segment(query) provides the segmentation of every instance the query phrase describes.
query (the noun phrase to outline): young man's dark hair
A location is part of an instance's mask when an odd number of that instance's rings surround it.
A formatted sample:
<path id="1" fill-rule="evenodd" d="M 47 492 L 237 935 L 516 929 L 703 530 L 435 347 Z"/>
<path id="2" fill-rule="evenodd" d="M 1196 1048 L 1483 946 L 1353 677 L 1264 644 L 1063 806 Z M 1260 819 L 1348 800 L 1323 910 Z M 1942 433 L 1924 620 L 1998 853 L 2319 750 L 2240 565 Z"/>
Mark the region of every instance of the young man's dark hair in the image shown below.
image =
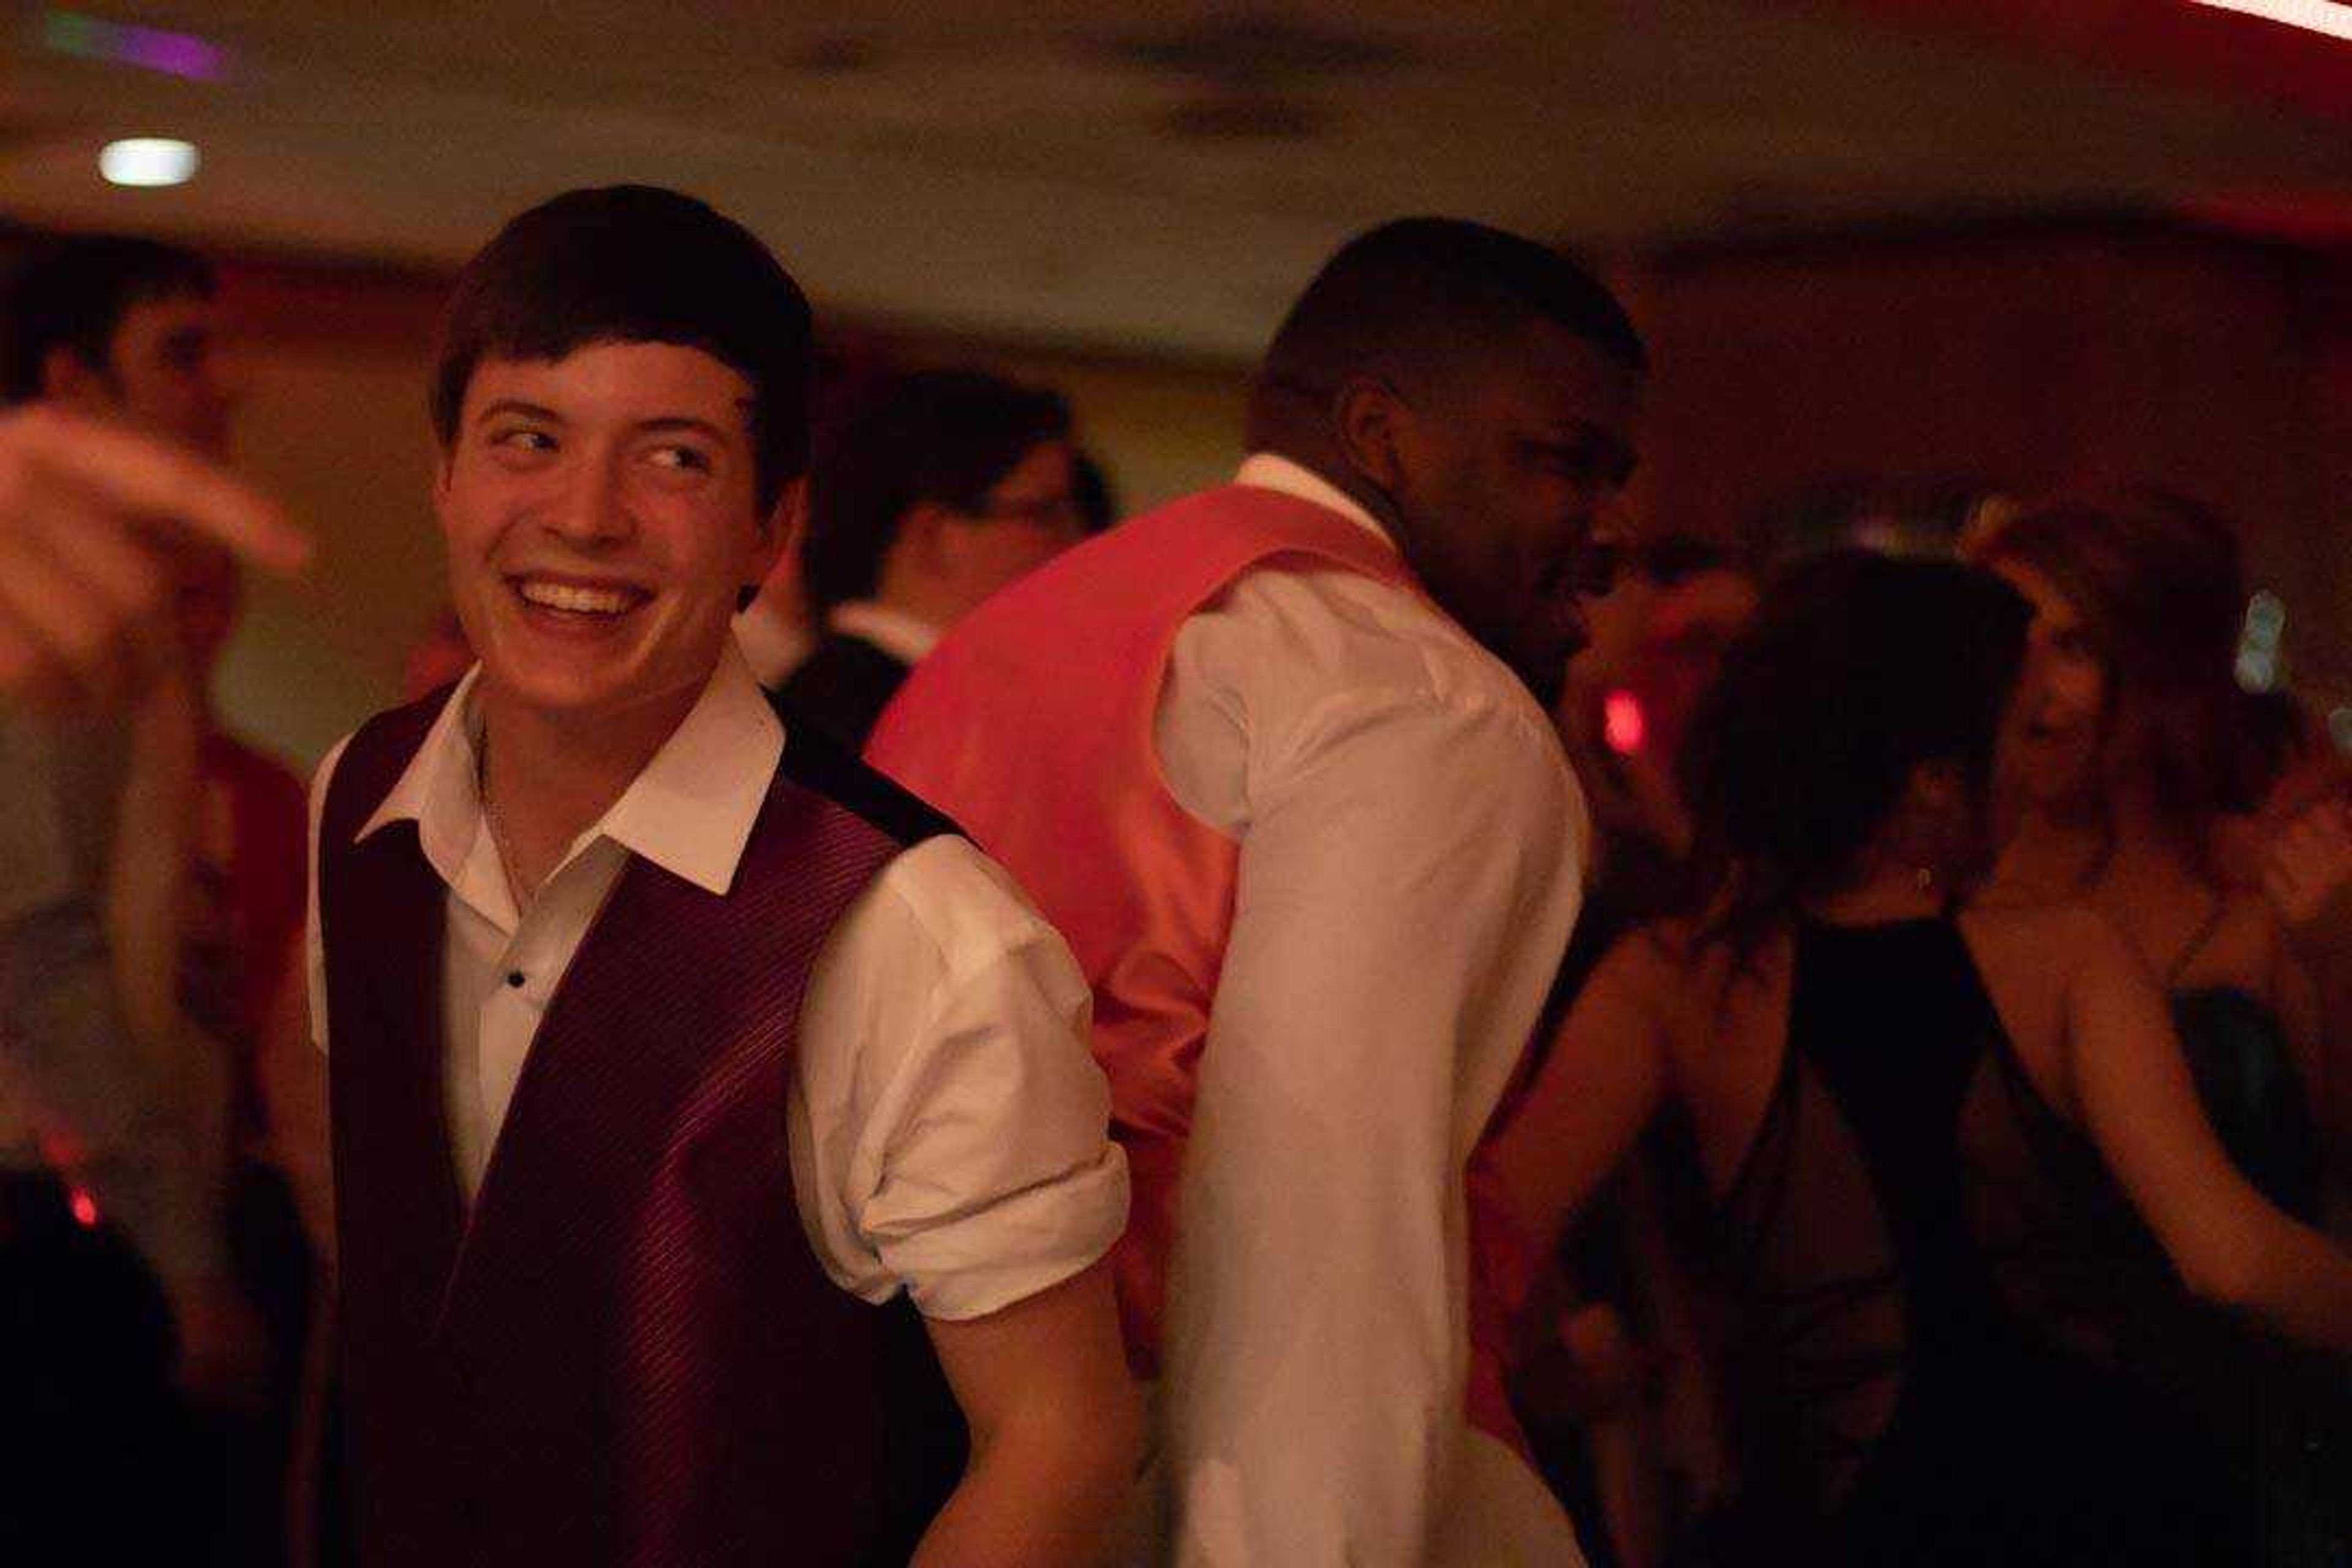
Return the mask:
<path id="1" fill-rule="evenodd" d="M 140 302 L 191 295 L 210 299 L 216 288 L 214 270 L 200 256 L 168 244 L 133 237 L 86 236 L 64 238 L 42 249 L 17 273 L 0 319 L 5 321 L 5 352 L 0 358 L 0 400 L 12 405 L 42 395 L 46 363 L 54 351 L 65 347 L 93 372 L 108 373 L 112 342 L 125 313 Z"/>
<path id="2" fill-rule="evenodd" d="M 755 236 L 698 199 L 655 187 L 623 185 L 573 191 L 525 212 L 507 225 L 465 268 L 449 306 L 429 397 L 434 427 L 445 451 L 454 445 L 466 390 L 484 356 L 552 361 L 597 342 L 653 342 L 700 348 L 751 383 L 757 500 L 763 513 L 808 467 L 808 425 L 814 358 L 812 311 L 801 289 Z"/>
<path id="3" fill-rule="evenodd" d="M 875 595 L 902 520 L 909 510 L 927 501 L 967 512 L 985 512 L 990 490 L 1040 444 L 1066 437 L 1071 424 L 1067 406 L 1058 395 L 971 369 L 911 372 L 877 386 L 850 408 L 820 445 L 813 468 L 808 525 L 801 549 L 804 578 L 818 609 Z"/>
<path id="4" fill-rule="evenodd" d="M 1647 354 L 1638 331 L 1610 290 L 1581 266 L 1549 247 L 1504 231 L 1459 219 L 1416 217 L 1396 220 L 1367 232 L 1336 252 L 1294 305 L 1265 354 L 1251 415 L 1254 444 L 1270 395 L 1327 398 L 1351 374 L 1382 374 L 1420 381 L 1479 363 L 1476 345 L 1505 341 L 1531 319 L 1553 322 L 1596 347 L 1631 372 L 1647 371 Z"/>

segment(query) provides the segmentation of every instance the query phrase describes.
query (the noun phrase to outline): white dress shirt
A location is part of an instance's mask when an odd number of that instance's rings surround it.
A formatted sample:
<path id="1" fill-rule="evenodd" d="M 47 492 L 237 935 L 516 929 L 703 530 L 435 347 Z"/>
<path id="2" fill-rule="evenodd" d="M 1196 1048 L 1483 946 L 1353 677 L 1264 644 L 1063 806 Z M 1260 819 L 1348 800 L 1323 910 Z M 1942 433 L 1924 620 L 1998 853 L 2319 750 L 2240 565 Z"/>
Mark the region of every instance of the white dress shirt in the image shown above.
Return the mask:
<path id="1" fill-rule="evenodd" d="M 1090 995 L 1065 944 L 1000 869 L 961 837 L 938 837 L 901 853 L 852 904 L 817 956 L 805 995 L 786 1114 L 796 1205 L 814 1251 L 836 1284 L 873 1302 L 906 1289 L 926 1316 L 960 1321 L 993 1311 L 1076 1274 L 1107 1251 L 1125 1226 L 1127 1184 L 1123 1156 L 1107 1139 L 1108 1090 L 1086 1046 Z M 413 818 L 426 858 L 447 888 L 443 1001 L 446 1104 L 460 1184 L 469 1200 L 478 1189 L 537 1029 L 560 981 L 630 855 L 640 856 L 716 894 L 727 892 L 787 740 L 740 653 L 730 644 L 697 706 L 604 817 L 583 835 L 527 909 L 518 910 L 478 801 L 477 668 L 458 685 L 414 760 L 360 836 Z M 319 816 L 341 746 L 321 766 L 312 794 L 313 882 L 309 947 L 313 1029 L 321 1049 L 328 1046 L 315 876 Z"/>
<path id="2" fill-rule="evenodd" d="M 827 628 L 834 633 L 859 637 L 911 668 L 931 653 L 943 634 L 941 629 L 902 609 L 873 600 L 854 600 L 835 606 L 827 615 Z"/>
<path id="3" fill-rule="evenodd" d="M 1518 679 L 1451 621 L 1414 595 L 1348 569 L 1278 566 L 1251 571 L 1180 629 L 1156 715 L 1156 743 L 1169 786 L 1185 809 L 1239 841 L 1237 902 L 1204 1047 L 1171 1273 L 1166 1405 L 1179 1564 L 1573 1564 L 1582 1561 L 1565 1514 L 1519 1457 L 1466 1424 L 1467 1259 L 1463 1168 L 1529 1037 L 1578 910 L 1587 829 L 1582 797 L 1546 716 Z M 1364 510 L 1315 474 L 1279 457 L 1255 456 L 1235 479 L 1329 506 L 1386 540 Z"/>

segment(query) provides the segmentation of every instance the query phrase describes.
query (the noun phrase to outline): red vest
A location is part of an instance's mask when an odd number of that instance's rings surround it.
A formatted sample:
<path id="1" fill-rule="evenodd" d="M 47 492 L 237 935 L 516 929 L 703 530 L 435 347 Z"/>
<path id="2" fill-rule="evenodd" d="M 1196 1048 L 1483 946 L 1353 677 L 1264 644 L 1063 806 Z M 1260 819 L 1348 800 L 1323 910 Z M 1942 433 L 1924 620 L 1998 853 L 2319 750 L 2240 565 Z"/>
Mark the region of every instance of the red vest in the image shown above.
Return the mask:
<path id="1" fill-rule="evenodd" d="M 1130 1361 L 1147 1376 L 1158 1368 L 1181 1160 L 1191 1123 L 1199 1062 L 1232 920 L 1239 847 L 1181 807 L 1161 779 L 1154 733 L 1156 702 L 1182 623 L 1251 569 L 1278 559 L 1347 568 L 1419 593 L 1399 555 L 1343 515 L 1267 489 L 1234 485 L 1191 497 L 1123 523 L 1002 592 L 964 619 L 917 668 L 877 728 L 866 752 L 872 763 L 950 814 L 1009 871 L 1068 941 L 1094 992 L 1093 1047 L 1112 1088 L 1113 1131 L 1129 1157 L 1132 1217 L 1114 1259 Z M 1473 1318 L 1471 1415 L 1486 1431 L 1519 1442 L 1502 1390 L 1503 1323 L 1522 1274 L 1498 1207 L 1472 1172 Z"/>
<path id="2" fill-rule="evenodd" d="M 960 1468 L 961 1425 L 904 1300 L 877 1310 L 825 1278 L 800 1226 L 785 1146 L 786 1099 L 800 1005 L 815 953 L 848 903 L 930 818 L 876 779 L 862 815 L 778 772 L 726 898 L 632 858 L 549 1005 L 471 1213 L 461 1202 L 445 1118 L 440 982 L 446 892 L 406 821 L 352 842 L 418 749 L 444 699 L 434 697 L 372 721 L 344 751 L 323 812 L 320 899 L 327 963 L 344 1371 L 362 1560 L 372 1567 L 528 1563 L 659 1565 L 900 1563 Z M 795 733 L 787 759 L 818 755 L 818 743 Z"/>

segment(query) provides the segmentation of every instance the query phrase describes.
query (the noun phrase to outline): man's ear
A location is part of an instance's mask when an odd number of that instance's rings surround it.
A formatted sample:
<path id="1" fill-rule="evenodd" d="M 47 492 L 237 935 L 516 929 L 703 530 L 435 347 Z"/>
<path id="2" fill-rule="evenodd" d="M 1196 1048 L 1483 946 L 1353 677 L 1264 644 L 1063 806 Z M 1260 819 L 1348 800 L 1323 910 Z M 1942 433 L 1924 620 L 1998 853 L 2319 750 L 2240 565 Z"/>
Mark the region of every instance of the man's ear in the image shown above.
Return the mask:
<path id="1" fill-rule="evenodd" d="M 1410 435 L 1405 426 L 1412 416 L 1390 384 L 1375 376 L 1360 374 L 1348 377 L 1334 397 L 1331 420 L 1334 435 L 1343 457 L 1381 492 L 1392 494 L 1402 486 L 1404 476 L 1402 445 Z"/>
<path id="2" fill-rule="evenodd" d="M 112 408 L 118 399 L 113 384 L 104 368 L 91 365 L 74 347 L 57 344 L 47 351 L 41 363 L 40 396 L 84 412 L 103 413 Z"/>
<path id="3" fill-rule="evenodd" d="M 761 523 L 762 549 L 771 572 L 775 563 L 797 553 L 807 521 L 808 480 L 805 473 L 787 482 Z"/>
<path id="4" fill-rule="evenodd" d="M 768 513 L 761 520 L 746 568 L 750 579 L 738 586 L 737 612 L 748 610 L 769 582 L 774 580 L 785 563 L 794 561 L 806 517 L 806 480 L 803 475 L 787 483 Z"/>

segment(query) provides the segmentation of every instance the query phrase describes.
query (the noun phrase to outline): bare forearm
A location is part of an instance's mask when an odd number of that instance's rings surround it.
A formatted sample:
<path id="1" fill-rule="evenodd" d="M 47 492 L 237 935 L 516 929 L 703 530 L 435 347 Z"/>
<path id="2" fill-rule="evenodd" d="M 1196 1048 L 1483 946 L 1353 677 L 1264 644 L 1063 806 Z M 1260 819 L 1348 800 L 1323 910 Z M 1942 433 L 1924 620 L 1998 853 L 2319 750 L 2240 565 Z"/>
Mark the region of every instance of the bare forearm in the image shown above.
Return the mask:
<path id="1" fill-rule="evenodd" d="M 1140 1441 L 1133 1432 L 1087 1433 L 1070 1430 L 1003 1435 L 976 1450 L 965 1476 L 926 1534 L 913 1560 L 916 1568 L 1006 1568 L 1040 1563 L 1083 1565 L 1105 1562 L 1120 1514 L 1129 1504 L 1135 1487 L 1134 1454 Z"/>
<path id="2" fill-rule="evenodd" d="M 2321 1232 L 2279 1215 L 2265 1229 L 2256 1254 L 2260 1260 L 2252 1286 L 2235 1293 L 2235 1304 L 2291 1338 L 2341 1352 L 2352 1352 L 2352 1258 Z"/>

